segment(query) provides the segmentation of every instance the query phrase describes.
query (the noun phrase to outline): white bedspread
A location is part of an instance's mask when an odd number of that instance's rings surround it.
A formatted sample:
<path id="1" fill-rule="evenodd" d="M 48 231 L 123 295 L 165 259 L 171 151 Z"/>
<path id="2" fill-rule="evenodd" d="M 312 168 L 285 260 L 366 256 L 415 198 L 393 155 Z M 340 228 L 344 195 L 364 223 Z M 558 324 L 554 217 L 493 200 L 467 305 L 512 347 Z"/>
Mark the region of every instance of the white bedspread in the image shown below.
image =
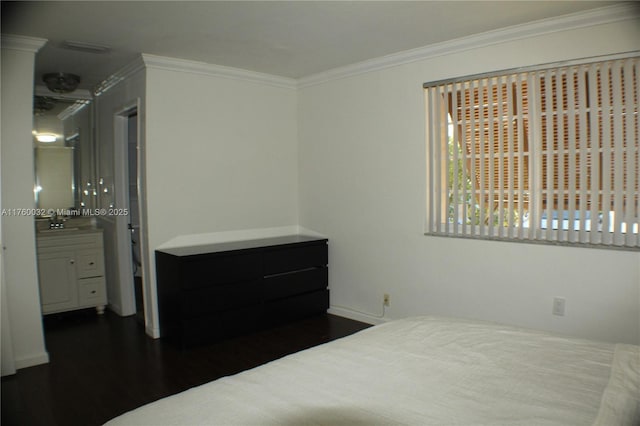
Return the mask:
<path id="1" fill-rule="evenodd" d="M 389 322 L 336 341 L 291 355 L 263 366 L 209 383 L 147 405 L 112 420 L 108 425 L 372 425 L 376 424 L 419 425 L 640 425 L 640 346 L 616 345 L 571 338 L 487 323 L 432 317 L 420 317 Z"/>

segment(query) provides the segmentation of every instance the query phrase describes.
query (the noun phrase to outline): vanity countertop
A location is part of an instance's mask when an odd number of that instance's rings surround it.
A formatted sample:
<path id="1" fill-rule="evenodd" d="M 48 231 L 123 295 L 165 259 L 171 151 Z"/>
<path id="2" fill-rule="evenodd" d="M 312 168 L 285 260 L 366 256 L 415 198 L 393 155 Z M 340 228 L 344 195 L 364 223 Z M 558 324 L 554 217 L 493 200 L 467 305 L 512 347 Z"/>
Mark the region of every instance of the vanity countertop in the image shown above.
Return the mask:
<path id="1" fill-rule="evenodd" d="M 81 234 L 102 232 L 102 229 L 98 228 L 92 218 L 85 217 L 66 219 L 58 223 L 64 223 L 64 228 L 50 228 L 50 219 L 36 219 L 36 235 L 39 239 L 40 237 L 59 236 L 69 236 Z"/>
<path id="2" fill-rule="evenodd" d="M 50 229 L 43 229 L 37 230 L 36 234 L 38 237 L 61 236 L 82 234 L 89 233 L 101 233 L 103 229 L 92 227 L 64 227 L 66 228 Z"/>

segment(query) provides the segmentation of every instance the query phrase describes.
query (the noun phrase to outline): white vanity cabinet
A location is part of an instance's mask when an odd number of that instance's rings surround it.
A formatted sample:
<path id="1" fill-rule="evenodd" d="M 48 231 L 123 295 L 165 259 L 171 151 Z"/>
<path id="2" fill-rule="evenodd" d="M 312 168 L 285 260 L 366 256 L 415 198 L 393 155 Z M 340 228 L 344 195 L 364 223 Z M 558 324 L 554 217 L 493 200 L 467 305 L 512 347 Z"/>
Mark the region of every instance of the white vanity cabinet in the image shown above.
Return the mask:
<path id="1" fill-rule="evenodd" d="M 104 266 L 104 255 L 102 231 L 95 229 L 89 230 L 39 232 L 37 240 L 38 266 L 42 314 L 46 314 L 95 307 L 99 314 L 103 313 L 107 302 Z"/>

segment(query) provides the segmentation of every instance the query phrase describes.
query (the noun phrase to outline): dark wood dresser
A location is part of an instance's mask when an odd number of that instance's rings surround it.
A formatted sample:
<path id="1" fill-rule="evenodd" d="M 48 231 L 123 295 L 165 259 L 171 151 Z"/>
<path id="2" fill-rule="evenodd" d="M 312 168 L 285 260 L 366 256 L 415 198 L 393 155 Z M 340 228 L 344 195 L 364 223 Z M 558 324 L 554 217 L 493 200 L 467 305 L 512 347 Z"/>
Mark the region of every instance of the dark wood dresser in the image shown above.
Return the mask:
<path id="1" fill-rule="evenodd" d="M 190 345 L 214 341 L 324 312 L 329 308 L 328 274 L 328 250 L 327 239 L 301 235 L 279 237 L 196 246 L 163 249 L 156 251 L 156 264 L 160 329 L 162 337 L 173 340 L 183 345 Z"/>

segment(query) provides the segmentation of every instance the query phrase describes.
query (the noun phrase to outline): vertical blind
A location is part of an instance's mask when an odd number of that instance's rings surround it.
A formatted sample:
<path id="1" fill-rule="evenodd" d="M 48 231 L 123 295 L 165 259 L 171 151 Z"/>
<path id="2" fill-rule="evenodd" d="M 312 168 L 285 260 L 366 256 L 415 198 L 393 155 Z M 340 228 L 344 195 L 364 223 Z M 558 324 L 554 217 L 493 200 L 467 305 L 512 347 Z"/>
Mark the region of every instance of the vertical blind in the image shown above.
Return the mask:
<path id="1" fill-rule="evenodd" d="M 432 234 L 520 240 L 532 240 L 640 248 L 639 219 L 640 158 L 639 153 L 640 118 L 638 112 L 640 97 L 640 56 L 499 74 L 425 85 L 427 124 L 427 233 Z"/>

